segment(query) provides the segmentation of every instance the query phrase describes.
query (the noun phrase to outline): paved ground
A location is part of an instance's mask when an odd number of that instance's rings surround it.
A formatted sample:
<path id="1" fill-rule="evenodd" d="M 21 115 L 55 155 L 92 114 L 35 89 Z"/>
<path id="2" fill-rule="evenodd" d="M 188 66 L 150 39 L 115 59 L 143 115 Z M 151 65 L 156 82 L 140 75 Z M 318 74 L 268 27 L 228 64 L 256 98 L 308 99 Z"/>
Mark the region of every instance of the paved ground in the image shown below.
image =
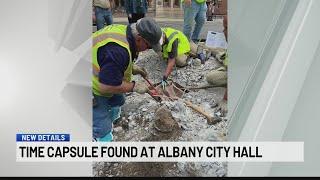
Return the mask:
<path id="1" fill-rule="evenodd" d="M 174 9 L 157 9 L 157 11 L 149 12 L 147 16 L 155 18 L 155 20 L 159 23 L 161 27 L 171 27 L 182 31 L 183 29 L 183 13 L 182 9 L 176 8 Z M 201 32 L 200 37 L 202 39 L 206 39 L 207 33 L 209 30 L 212 31 L 222 32 L 223 30 L 222 18 L 218 18 L 211 21 L 206 21 L 206 22 Z M 128 20 L 124 12 L 120 13 L 116 13 L 113 15 L 114 19 L 114 23 L 124 24 L 128 24 Z M 93 26 L 93 31 L 95 31 L 97 27 Z"/>
<path id="2" fill-rule="evenodd" d="M 121 121 L 114 126 L 114 135 L 115 141 L 211 141 L 225 141 L 227 118 L 216 125 L 208 125 L 206 119 L 180 102 L 167 102 L 168 107 L 176 121 L 182 129 L 178 128 L 173 131 L 172 135 L 161 135 L 154 128 L 153 122 L 157 121 L 155 113 L 159 104 L 152 98 L 148 94 L 140 95 L 134 93 L 126 97 L 126 103 L 123 107 L 123 111 Z M 93 164 L 93 170 L 94 176 L 108 177 L 115 176 L 156 176 L 160 177 L 175 176 L 226 176 L 227 170 L 227 164 L 218 162 L 202 163 L 185 162 L 173 163 L 108 163 L 101 162 Z M 208 61 L 204 64 L 198 65 L 197 66 L 194 59 L 190 59 L 190 64 L 184 68 L 176 69 L 172 74 L 174 79 L 180 84 L 184 86 L 200 86 L 200 84 L 205 82 L 205 75 L 212 69 L 216 69 L 220 64 L 216 61 Z M 204 108 L 206 112 L 213 113 L 216 102 L 219 102 L 223 97 L 225 89 L 221 87 L 218 88 L 204 89 L 186 94 L 184 98 Z M 157 55 L 151 50 L 141 53 L 138 65 L 145 68 L 148 72 L 153 72 L 148 75 L 152 82 L 159 82 L 165 67 L 165 62 L 160 60 L 156 61 Z M 183 31 L 183 13 L 180 11 L 172 11 L 162 12 L 158 11 L 156 15 L 152 14 L 147 15 L 153 17 L 163 27 L 172 27 Z M 209 30 L 222 32 L 223 28 L 221 19 L 216 19 L 213 21 L 207 21 L 202 30 L 200 38 L 205 39 L 208 31 Z M 114 23 L 129 24 L 127 19 L 123 14 L 114 16 Z M 137 81 L 143 81 L 139 76 L 135 76 Z M 155 132 L 157 136 L 152 136 Z"/>
<path id="3" fill-rule="evenodd" d="M 201 32 L 200 37 L 202 39 L 206 39 L 207 33 L 210 29 L 210 31 L 215 31 L 222 32 L 223 30 L 222 20 L 221 19 L 217 19 L 213 21 L 207 21 L 204 26 Z M 183 19 L 179 19 L 161 18 L 155 18 L 158 23 L 159 23 L 161 27 L 170 27 L 175 28 L 182 31 L 183 29 Z M 128 24 L 127 18 L 122 17 L 120 18 L 114 18 L 114 23 L 124 24 Z M 93 31 L 97 30 L 96 29 L 95 25 L 93 28 Z"/>

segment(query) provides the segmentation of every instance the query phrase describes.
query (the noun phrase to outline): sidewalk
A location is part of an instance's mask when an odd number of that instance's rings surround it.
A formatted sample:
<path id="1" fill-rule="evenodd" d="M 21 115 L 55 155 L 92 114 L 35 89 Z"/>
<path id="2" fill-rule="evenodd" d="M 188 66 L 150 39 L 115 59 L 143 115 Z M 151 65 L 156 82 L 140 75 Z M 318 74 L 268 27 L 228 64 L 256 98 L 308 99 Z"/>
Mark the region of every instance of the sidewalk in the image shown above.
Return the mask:
<path id="1" fill-rule="evenodd" d="M 166 8 L 159 8 L 155 11 L 150 11 L 146 16 L 154 18 L 159 24 L 162 27 L 170 27 L 183 31 L 183 10 L 179 8 L 172 8 L 174 9 Z M 211 21 L 206 21 L 205 25 L 203 27 L 200 35 L 200 39 L 206 39 L 207 33 L 209 31 L 213 31 L 222 32 L 223 30 L 222 18 L 218 18 Z M 126 16 L 125 12 L 120 12 L 118 11 L 117 13 L 113 14 L 113 19 L 115 24 L 128 24 L 128 20 Z M 96 27 L 94 25 L 93 27 L 93 31 L 96 31 Z"/>
<path id="2" fill-rule="evenodd" d="M 222 32 L 223 30 L 223 28 L 222 19 L 216 19 L 212 21 L 206 21 L 206 22 L 202 29 L 200 36 L 201 39 L 206 39 L 207 33 L 209 31 L 213 31 Z M 170 27 L 183 31 L 183 19 L 164 18 L 155 18 L 155 19 L 161 27 Z M 125 17 L 120 17 L 118 18 L 114 18 L 114 23 L 117 24 L 128 24 L 128 19 Z M 96 26 L 93 26 L 93 31 L 96 31 Z"/>

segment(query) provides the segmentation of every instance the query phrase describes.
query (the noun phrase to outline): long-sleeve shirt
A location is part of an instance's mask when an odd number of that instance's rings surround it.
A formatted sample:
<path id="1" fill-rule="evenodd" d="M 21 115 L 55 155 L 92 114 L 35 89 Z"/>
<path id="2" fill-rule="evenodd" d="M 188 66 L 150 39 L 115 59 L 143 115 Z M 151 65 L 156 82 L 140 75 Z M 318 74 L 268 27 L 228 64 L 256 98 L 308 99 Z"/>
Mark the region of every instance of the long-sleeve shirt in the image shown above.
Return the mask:
<path id="1" fill-rule="evenodd" d="M 125 7 L 127 14 L 134 14 L 132 13 L 139 14 L 143 14 L 147 13 L 148 5 L 147 0 L 125 0 Z"/>

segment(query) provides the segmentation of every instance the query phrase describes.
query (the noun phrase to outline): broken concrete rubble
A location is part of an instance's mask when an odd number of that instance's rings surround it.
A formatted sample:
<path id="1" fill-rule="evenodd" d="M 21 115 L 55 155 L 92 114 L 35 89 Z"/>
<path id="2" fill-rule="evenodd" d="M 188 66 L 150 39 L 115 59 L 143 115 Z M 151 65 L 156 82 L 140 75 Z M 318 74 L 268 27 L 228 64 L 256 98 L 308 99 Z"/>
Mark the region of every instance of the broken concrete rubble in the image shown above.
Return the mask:
<path id="1" fill-rule="evenodd" d="M 214 113 L 217 103 L 223 98 L 225 87 L 215 87 L 217 88 L 195 89 L 181 95 L 181 99 L 175 100 L 165 100 L 158 102 L 148 94 L 141 95 L 136 93 L 127 94 L 126 98 L 126 102 L 122 109 L 122 118 L 114 126 L 115 129 L 114 134 L 115 141 L 222 141 L 226 140 L 227 128 L 227 119 L 223 116 L 221 121 L 214 125 L 208 124 L 206 117 L 194 111 L 185 104 L 184 100 L 188 101 L 200 107 L 207 112 L 213 117 L 218 116 Z M 106 176 L 188 176 L 216 176 L 220 177 L 226 175 L 226 163 L 219 163 L 215 162 L 207 163 L 194 163 L 181 162 L 177 163 L 116 163 L 108 163 L 108 167 L 103 168 Z M 187 66 L 180 68 L 175 68 L 170 78 L 173 81 L 185 87 L 196 87 L 208 85 L 205 78 L 208 72 L 221 66 L 221 63 L 213 57 L 209 57 L 205 64 L 201 64 L 200 59 L 190 58 Z M 137 64 L 147 70 L 151 82 L 156 83 L 161 81 L 166 66 L 166 62 L 159 59 L 157 54 L 150 50 L 144 52 L 139 55 Z M 134 81 L 145 81 L 139 76 L 134 76 Z"/>
<path id="2" fill-rule="evenodd" d="M 154 126 L 159 132 L 168 133 L 169 133 L 179 128 L 178 124 L 177 123 L 172 116 L 171 112 L 166 106 L 162 106 L 156 111 L 155 116 L 155 121 Z"/>

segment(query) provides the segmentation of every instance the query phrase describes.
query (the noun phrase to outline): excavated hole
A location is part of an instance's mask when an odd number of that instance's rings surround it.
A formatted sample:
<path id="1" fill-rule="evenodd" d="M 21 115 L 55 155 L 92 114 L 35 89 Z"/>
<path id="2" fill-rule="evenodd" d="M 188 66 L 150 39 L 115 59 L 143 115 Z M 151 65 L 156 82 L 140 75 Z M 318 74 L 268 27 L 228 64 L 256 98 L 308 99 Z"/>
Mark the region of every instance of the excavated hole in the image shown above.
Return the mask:
<path id="1" fill-rule="evenodd" d="M 154 84 L 154 88 L 150 88 L 150 94 L 155 100 L 159 102 L 164 101 L 169 101 L 176 100 L 182 97 L 184 94 L 189 92 L 186 88 L 175 82 L 171 81 L 170 80 L 169 85 L 167 85 L 165 89 L 162 88 L 161 83 L 158 83 Z"/>

